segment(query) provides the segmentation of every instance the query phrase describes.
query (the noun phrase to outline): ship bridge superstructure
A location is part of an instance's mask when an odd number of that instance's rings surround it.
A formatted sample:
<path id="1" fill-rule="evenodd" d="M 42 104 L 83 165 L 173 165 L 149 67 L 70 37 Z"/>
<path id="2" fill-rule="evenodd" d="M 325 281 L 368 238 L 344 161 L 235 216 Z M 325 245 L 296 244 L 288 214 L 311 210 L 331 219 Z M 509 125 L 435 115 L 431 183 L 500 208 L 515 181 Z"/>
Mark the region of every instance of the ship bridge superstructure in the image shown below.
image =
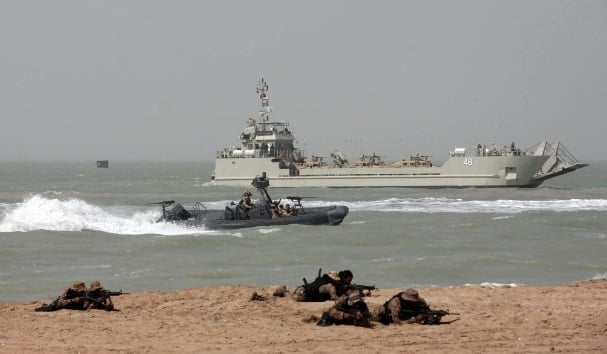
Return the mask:
<path id="1" fill-rule="evenodd" d="M 292 162 L 305 160 L 303 152 L 294 146 L 295 138 L 289 128 L 289 122 L 277 121 L 273 120 L 271 115 L 272 111 L 269 100 L 269 87 L 266 81 L 262 77 L 257 86 L 257 91 L 261 104 L 258 113 L 257 119 L 252 118 L 248 118 L 246 127 L 240 135 L 240 146 L 231 147 L 218 151 L 217 158 L 269 158 L 281 160 L 282 164 L 286 166 Z"/>

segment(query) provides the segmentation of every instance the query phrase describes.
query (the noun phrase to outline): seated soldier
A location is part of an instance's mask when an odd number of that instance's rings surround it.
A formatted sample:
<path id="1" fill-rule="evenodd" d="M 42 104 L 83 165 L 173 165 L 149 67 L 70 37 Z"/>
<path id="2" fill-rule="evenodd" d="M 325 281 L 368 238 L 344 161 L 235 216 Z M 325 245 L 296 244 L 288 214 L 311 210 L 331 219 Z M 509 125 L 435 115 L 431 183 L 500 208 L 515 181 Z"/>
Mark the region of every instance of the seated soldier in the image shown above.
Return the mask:
<path id="1" fill-rule="evenodd" d="M 370 316 L 368 308 L 366 304 L 363 300 L 359 290 L 358 290 L 353 287 L 347 286 L 346 293 L 338 298 L 333 306 L 326 312 L 322 316 L 320 320 L 317 324 L 320 326 L 325 326 L 333 324 L 338 324 L 361 326 L 368 327 L 370 324 L 369 320 Z"/>
<path id="2" fill-rule="evenodd" d="M 317 278 L 311 283 L 302 285 L 295 289 L 294 294 L 295 301 L 306 302 L 320 302 L 330 300 L 337 300 L 337 298 L 345 293 L 345 286 L 350 284 L 353 279 L 353 273 L 349 270 L 343 270 L 338 273 L 332 271 Z"/>
<path id="3" fill-rule="evenodd" d="M 102 309 L 108 311 L 114 310 L 114 306 L 110 296 L 103 289 L 99 281 L 94 281 L 90 283 L 90 284 L 83 307 L 85 310 L 94 309 Z"/>
<path id="4" fill-rule="evenodd" d="M 67 289 L 56 299 L 50 304 L 45 304 L 40 307 L 35 309 L 35 311 L 42 312 L 54 311 L 64 309 L 84 310 L 84 303 L 86 288 L 84 282 L 80 281 L 75 281 L 71 287 Z"/>
<path id="5" fill-rule="evenodd" d="M 245 217 L 248 219 L 250 216 L 250 211 L 256 206 L 252 203 L 251 198 L 251 192 L 247 191 L 242 195 L 241 201 L 240 199 L 239 204 L 239 206 L 243 208 L 245 213 Z"/>
<path id="6" fill-rule="evenodd" d="M 410 288 L 395 295 L 382 306 L 375 310 L 374 317 L 382 323 L 387 325 L 391 323 L 398 324 L 405 322 L 406 323 L 435 324 L 440 322 L 440 318 L 435 315 L 424 313 L 429 310 L 429 307 L 424 299 L 420 297 L 417 290 Z"/>
<path id="7" fill-rule="evenodd" d="M 281 217 L 281 215 L 278 209 L 278 208 L 277 204 L 273 203 L 270 204 L 271 214 L 272 218 L 276 218 Z"/>
<path id="8" fill-rule="evenodd" d="M 291 207 L 289 203 L 287 203 L 284 208 L 282 212 L 283 213 L 282 216 L 292 216 L 294 215 L 294 211 Z"/>
<path id="9" fill-rule="evenodd" d="M 293 216 L 297 216 L 299 213 L 300 208 L 301 210 L 301 205 L 299 205 L 299 208 L 295 203 L 290 209 L 291 215 Z"/>

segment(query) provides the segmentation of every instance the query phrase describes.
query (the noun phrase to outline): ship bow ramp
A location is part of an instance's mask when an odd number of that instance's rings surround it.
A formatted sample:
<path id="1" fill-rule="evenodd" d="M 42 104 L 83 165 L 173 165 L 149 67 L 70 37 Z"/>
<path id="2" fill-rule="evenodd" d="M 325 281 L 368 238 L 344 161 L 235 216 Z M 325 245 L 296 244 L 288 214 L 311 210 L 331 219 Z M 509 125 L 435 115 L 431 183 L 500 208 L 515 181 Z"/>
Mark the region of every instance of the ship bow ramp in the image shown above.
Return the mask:
<path id="1" fill-rule="evenodd" d="M 579 162 L 566 148 L 561 142 L 550 143 L 546 141 L 543 141 L 536 145 L 534 155 L 541 156 L 548 156 L 548 158 L 542 167 L 532 179 L 532 184 L 536 185 L 536 186 L 544 182 L 545 180 L 559 176 L 566 173 L 572 172 L 578 169 L 588 166 L 589 164 Z"/>

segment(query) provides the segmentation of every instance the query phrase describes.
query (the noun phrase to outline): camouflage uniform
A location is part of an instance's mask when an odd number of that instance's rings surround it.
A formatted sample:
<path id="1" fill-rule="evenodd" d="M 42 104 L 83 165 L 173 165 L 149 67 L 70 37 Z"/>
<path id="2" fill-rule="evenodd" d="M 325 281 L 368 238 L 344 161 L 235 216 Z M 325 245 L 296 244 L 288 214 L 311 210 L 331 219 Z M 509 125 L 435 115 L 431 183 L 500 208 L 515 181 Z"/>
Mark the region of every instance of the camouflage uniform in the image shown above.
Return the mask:
<path id="1" fill-rule="evenodd" d="M 283 213 L 282 216 L 292 216 L 294 215 L 293 210 L 290 205 L 290 204 L 287 203 L 284 208 L 282 212 Z"/>
<path id="2" fill-rule="evenodd" d="M 251 209 L 254 208 L 254 204 L 252 204 L 251 197 L 251 192 L 247 191 L 242 195 L 242 197 L 239 203 L 239 206 L 242 207 L 245 213 L 244 217 L 249 218 Z"/>
<path id="3" fill-rule="evenodd" d="M 434 319 L 420 313 L 424 309 L 428 308 L 426 301 L 421 297 L 420 297 L 416 289 L 409 288 L 403 292 L 399 293 L 393 297 L 382 306 L 374 309 L 373 314 L 373 318 L 385 324 L 393 323 L 395 324 L 399 324 L 403 322 L 410 323 L 427 323 L 433 321 Z"/>
<path id="4" fill-rule="evenodd" d="M 102 287 L 99 281 L 93 281 L 91 283 L 83 306 L 85 310 L 92 309 L 101 309 L 109 311 L 113 311 L 114 307 L 110 296 L 104 292 Z"/>
<path id="5" fill-rule="evenodd" d="M 277 218 L 282 216 L 279 211 L 277 205 L 275 203 L 271 203 L 270 206 L 272 217 L 273 218 Z"/>
<path id="6" fill-rule="evenodd" d="M 35 311 L 43 312 L 54 311 L 64 309 L 84 310 L 84 301 L 86 289 L 84 282 L 80 281 L 75 281 L 71 287 L 67 289 L 56 299 L 50 304 L 45 304 L 40 307 L 35 309 Z"/>
<path id="7" fill-rule="evenodd" d="M 335 303 L 327 312 L 334 324 L 341 324 L 361 326 L 369 326 L 370 313 L 367 306 L 362 299 L 360 292 L 354 289 L 348 292 L 348 295 L 343 295 L 338 298 Z"/>

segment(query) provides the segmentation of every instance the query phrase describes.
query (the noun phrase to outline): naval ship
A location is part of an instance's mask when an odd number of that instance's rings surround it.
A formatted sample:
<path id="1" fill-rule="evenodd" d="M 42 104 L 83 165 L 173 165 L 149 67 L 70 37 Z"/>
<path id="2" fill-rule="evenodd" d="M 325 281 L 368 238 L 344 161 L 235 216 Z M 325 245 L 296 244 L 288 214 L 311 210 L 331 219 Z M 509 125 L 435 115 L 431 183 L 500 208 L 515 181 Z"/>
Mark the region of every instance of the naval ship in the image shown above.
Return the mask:
<path id="1" fill-rule="evenodd" d="M 479 144 L 470 148 L 458 147 L 449 152 L 449 158 L 440 166 L 432 163 L 427 155 L 416 155 L 389 163 L 385 162 L 376 154 L 363 155 L 355 161 L 349 162 L 345 155 L 337 150 L 330 154 L 332 161 L 327 162 L 323 157 L 315 156 L 307 157 L 304 151 L 295 146 L 295 137 L 289 127 L 289 122 L 272 120 L 268 83 L 262 78 L 258 83 L 256 91 L 261 102 L 257 119 L 249 118 L 246 126 L 240 135 L 240 145 L 225 148 L 217 152 L 215 170 L 211 177 L 216 185 L 246 187 L 250 185 L 251 178 L 263 170 L 271 180 L 274 187 L 412 187 L 433 188 L 464 187 L 537 187 L 546 180 L 589 165 L 580 162 L 559 142 L 552 143 L 543 141 L 529 148 L 518 148 L 514 143 L 500 147 Z"/>

